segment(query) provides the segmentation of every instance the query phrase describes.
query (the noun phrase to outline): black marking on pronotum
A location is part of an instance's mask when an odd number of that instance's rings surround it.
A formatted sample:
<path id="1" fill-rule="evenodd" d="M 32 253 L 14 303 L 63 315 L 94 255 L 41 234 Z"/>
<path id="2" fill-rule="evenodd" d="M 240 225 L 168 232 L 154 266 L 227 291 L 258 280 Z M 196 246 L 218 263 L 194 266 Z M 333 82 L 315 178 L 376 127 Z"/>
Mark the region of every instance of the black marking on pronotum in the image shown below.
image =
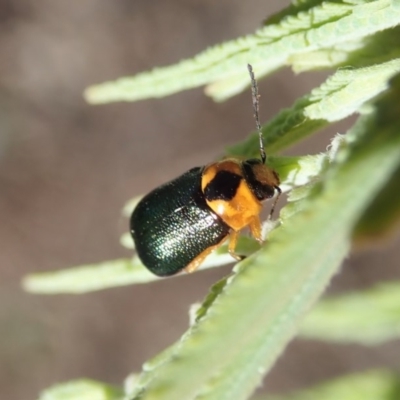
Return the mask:
<path id="1" fill-rule="evenodd" d="M 242 178 L 241 176 L 229 171 L 222 170 L 218 171 L 214 178 L 209 182 L 205 188 L 204 193 L 205 197 L 208 201 L 219 200 L 229 201 L 229 200 L 233 199 L 236 194 Z"/>

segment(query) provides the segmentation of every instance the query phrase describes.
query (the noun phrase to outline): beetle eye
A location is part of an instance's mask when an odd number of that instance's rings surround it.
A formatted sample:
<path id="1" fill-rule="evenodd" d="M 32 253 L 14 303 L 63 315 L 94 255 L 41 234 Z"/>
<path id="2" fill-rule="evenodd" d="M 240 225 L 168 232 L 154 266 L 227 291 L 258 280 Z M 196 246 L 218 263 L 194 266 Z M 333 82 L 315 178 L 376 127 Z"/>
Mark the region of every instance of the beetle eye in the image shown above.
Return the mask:
<path id="1" fill-rule="evenodd" d="M 242 166 L 244 175 L 246 182 L 257 199 L 261 201 L 274 196 L 275 192 L 274 186 L 270 184 L 265 180 L 260 180 L 260 176 L 255 174 L 254 167 L 260 166 L 266 168 L 263 164 L 261 160 L 257 159 L 251 159 L 243 162 Z"/>

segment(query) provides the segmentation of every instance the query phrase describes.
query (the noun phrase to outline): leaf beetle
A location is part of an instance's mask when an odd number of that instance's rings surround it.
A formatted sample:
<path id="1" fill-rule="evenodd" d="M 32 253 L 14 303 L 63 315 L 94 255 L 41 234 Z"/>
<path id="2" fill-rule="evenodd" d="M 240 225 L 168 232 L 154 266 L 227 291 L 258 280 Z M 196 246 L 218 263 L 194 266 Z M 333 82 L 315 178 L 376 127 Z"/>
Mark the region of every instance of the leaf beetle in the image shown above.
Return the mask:
<path id="1" fill-rule="evenodd" d="M 262 242 L 261 224 L 259 215 L 262 209 L 262 201 L 273 197 L 277 191 L 277 196 L 271 208 L 270 217 L 281 193 L 279 177 L 277 173 L 265 164 L 266 157 L 259 118 L 259 101 L 258 88 L 251 65 L 248 65 L 251 81 L 253 108 L 259 137 L 260 159 L 250 159 L 228 158 L 200 167 L 193 168 L 175 179 L 158 187 L 145 196 L 138 204 L 131 215 L 130 224 L 130 231 L 134 240 L 137 253 L 142 262 L 150 271 L 159 276 L 169 276 L 182 271 L 191 272 L 197 269 L 207 255 L 229 238 L 229 253 L 237 260 L 244 258 L 235 252 L 239 231 L 248 226 L 251 234 L 257 241 Z"/>

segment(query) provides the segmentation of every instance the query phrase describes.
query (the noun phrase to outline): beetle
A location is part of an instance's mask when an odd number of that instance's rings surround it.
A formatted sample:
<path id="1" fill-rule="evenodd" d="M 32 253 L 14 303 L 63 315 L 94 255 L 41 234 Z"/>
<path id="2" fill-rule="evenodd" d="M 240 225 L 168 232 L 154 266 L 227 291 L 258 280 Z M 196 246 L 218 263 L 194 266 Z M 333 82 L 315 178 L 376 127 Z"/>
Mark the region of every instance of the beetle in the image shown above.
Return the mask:
<path id="1" fill-rule="evenodd" d="M 271 208 L 270 218 L 281 193 L 279 175 L 265 164 L 266 157 L 259 118 L 259 100 L 258 89 L 251 64 L 248 68 L 251 80 L 253 108 L 259 137 L 260 159 L 242 159 L 234 157 L 226 158 L 202 167 L 195 167 L 178 177 L 158 187 L 142 198 L 132 213 L 130 221 L 130 229 L 138 255 L 142 262 L 150 271 L 159 276 L 169 276 L 181 271 L 194 272 L 208 255 L 229 238 L 229 252 L 235 259 L 240 260 L 244 257 L 235 253 L 239 233 L 244 227 L 249 227 L 251 235 L 262 244 L 260 214 L 263 200 L 269 199 L 278 194 Z"/>

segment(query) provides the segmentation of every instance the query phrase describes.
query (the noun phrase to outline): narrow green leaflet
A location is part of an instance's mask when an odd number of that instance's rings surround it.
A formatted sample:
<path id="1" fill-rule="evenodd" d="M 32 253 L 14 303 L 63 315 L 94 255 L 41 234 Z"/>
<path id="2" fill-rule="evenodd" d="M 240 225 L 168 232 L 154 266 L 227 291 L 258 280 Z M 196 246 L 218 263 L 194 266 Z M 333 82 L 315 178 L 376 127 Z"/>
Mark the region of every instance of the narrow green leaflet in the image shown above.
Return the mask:
<path id="1" fill-rule="evenodd" d="M 102 289 L 135 283 L 145 283 L 159 279 L 144 268 L 138 259 L 120 259 L 107 261 L 91 265 L 83 265 L 78 267 L 57 271 L 38 273 L 26 276 L 23 280 L 23 285 L 24 289 L 33 293 L 48 294 L 58 294 L 62 293 L 79 294 Z"/>
<path id="2" fill-rule="evenodd" d="M 175 65 L 159 68 L 128 77 L 90 87 L 85 92 L 86 99 L 91 103 L 104 103 L 116 101 L 133 101 L 146 98 L 166 96 L 183 90 L 208 84 L 206 93 L 217 100 L 223 100 L 241 91 L 249 85 L 248 75 L 245 67 L 247 63 L 253 64 L 256 74 L 259 78 L 289 63 L 293 56 L 333 47 L 348 42 L 356 42 L 374 33 L 400 24 L 400 8 L 398 0 L 382 0 L 322 1 L 307 4 L 299 2 L 276 16 L 270 18 L 268 24 L 253 34 L 209 48 L 191 59 L 184 60 Z M 330 65 L 334 65 L 338 62 L 334 57 Z"/>
<path id="3" fill-rule="evenodd" d="M 396 26 L 374 34 L 374 35 L 353 41 L 340 43 L 325 49 L 319 49 L 309 53 L 295 54 L 290 57 L 290 63 L 295 72 L 302 72 L 307 70 L 319 68 L 346 67 L 358 68 L 386 62 L 400 57 L 400 26 Z"/>
<path id="4" fill-rule="evenodd" d="M 346 142 L 337 153 L 322 183 L 316 185 L 301 211 L 292 216 L 291 222 L 276 229 L 269 242 L 262 250 L 237 265 L 236 271 L 206 310 L 204 315 L 183 337 L 180 343 L 174 345 L 168 355 L 169 359 L 155 365 L 153 369 L 148 364 L 138 385 L 135 399 L 148 400 L 180 399 L 225 400 L 246 399 L 254 390 L 292 337 L 306 312 L 319 296 L 338 269 L 347 252 L 353 228 L 363 212 L 400 163 L 400 121 L 397 116 L 397 106 L 400 96 L 400 79 L 379 103 L 378 112 L 367 117 L 363 117 L 347 136 Z"/>
<path id="5" fill-rule="evenodd" d="M 332 122 L 340 120 L 349 116 L 358 111 L 363 111 L 365 104 L 377 95 L 387 89 L 388 81 L 395 75 L 400 72 L 400 58 L 383 63 L 363 68 L 349 68 L 339 70 L 318 87 L 312 90 L 311 93 L 296 101 L 293 106 L 280 112 L 263 127 L 263 133 L 265 140 L 265 144 L 269 154 L 274 154 L 303 139 Z M 258 135 L 254 133 L 243 142 L 229 148 L 228 150 L 231 155 L 254 155 L 257 148 Z"/>
<path id="6" fill-rule="evenodd" d="M 354 239 L 357 243 L 362 245 L 366 242 L 386 239 L 400 224 L 400 202 L 397 194 L 400 193 L 400 168 L 398 168 L 389 181 L 366 210 L 357 225 L 354 232 Z"/>
<path id="7" fill-rule="evenodd" d="M 400 71 L 400 58 L 389 61 L 385 63 L 357 69 L 352 68 L 339 70 L 320 87 L 312 91 L 310 99 L 313 104 L 306 107 L 304 112 L 305 116 L 311 119 L 325 119 L 329 121 L 337 121 L 346 117 L 357 111 L 367 101 L 387 88 L 387 82 Z"/>
<path id="8" fill-rule="evenodd" d="M 124 395 L 123 391 L 121 389 L 96 381 L 85 379 L 77 380 L 55 385 L 43 391 L 40 395 L 38 400 L 122 400 Z"/>
<path id="9" fill-rule="evenodd" d="M 368 290 L 346 294 L 321 301 L 316 306 L 303 322 L 300 331 L 301 335 L 306 338 L 345 343 L 354 342 L 369 345 L 375 345 L 386 341 L 400 338 L 400 282 L 380 283 Z"/>
<path id="10" fill-rule="evenodd" d="M 370 370 L 337 378 L 304 390 L 300 390 L 286 395 L 272 396 L 274 395 L 253 397 L 252 400 L 362 400 L 394 400 L 400 398 L 400 376 L 394 372 L 383 370 Z"/>
<path id="11" fill-rule="evenodd" d="M 31 274 L 25 277 L 22 283 L 25 290 L 32 293 L 43 294 L 59 294 L 63 293 L 78 294 L 115 287 L 133 284 L 141 284 L 161 280 L 145 268 L 136 256 L 131 259 L 120 259 L 107 261 L 95 264 L 84 265 L 63 270 Z M 211 254 L 202 265 L 200 269 L 206 269 L 228 264 L 233 262 L 232 258 L 228 253 L 227 245 L 224 245 Z M 238 244 L 238 250 L 240 254 L 249 255 L 258 249 L 259 245 L 253 240 L 243 237 Z"/>

